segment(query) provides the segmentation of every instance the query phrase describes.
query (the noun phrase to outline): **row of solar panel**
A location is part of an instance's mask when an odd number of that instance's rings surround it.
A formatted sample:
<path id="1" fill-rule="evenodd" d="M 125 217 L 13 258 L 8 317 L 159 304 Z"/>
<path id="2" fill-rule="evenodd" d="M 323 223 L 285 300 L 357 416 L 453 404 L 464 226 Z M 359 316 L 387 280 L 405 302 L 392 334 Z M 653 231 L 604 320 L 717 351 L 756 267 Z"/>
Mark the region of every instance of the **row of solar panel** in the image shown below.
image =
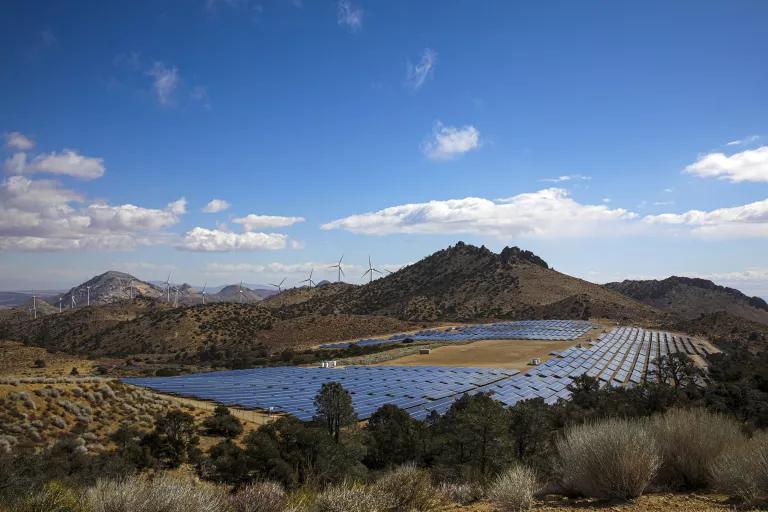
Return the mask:
<path id="1" fill-rule="evenodd" d="M 148 387 L 162 392 L 216 401 L 228 405 L 290 413 L 303 420 L 309 420 L 315 412 L 314 399 L 323 383 L 337 381 L 351 393 L 354 407 L 360 419 L 366 419 L 382 405 L 392 403 L 408 411 L 413 417 L 422 419 L 432 412 L 444 413 L 456 399 L 465 393 L 489 393 L 507 405 L 513 405 L 519 401 L 539 397 L 550 403 L 569 398 L 568 384 L 577 376 L 586 375 L 598 378 L 602 385 L 635 385 L 654 377 L 654 361 L 662 355 L 680 351 L 690 354 L 706 355 L 706 351 L 687 337 L 636 328 L 620 327 L 602 335 L 588 347 L 576 347 L 557 353 L 543 364 L 524 373 L 515 370 L 441 367 L 355 366 L 337 369 L 283 367 L 225 371 L 164 378 L 141 378 L 125 379 L 126 383 Z"/>
<path id="2" fill-rule="evenodd" d="M 587 321 L 567 320 L 532 320 L 528 321 L 502 322 L 454 327 L 447 330 L 428 329 L 411 334 L 399 334 L 384 338 L 375 338 L 359 340 L 354 342 L 347 342 L 323 344 L 320 348 L 329 349 L 347 348 L 351 345 L 366 346 L 401 343 L 406 340 L 416 341 L 455 342 L 475 341 L 491 339 L 525 339 L 548 340 L 568 340 L 575 339 L 587 333 L 594 326 Z"/>

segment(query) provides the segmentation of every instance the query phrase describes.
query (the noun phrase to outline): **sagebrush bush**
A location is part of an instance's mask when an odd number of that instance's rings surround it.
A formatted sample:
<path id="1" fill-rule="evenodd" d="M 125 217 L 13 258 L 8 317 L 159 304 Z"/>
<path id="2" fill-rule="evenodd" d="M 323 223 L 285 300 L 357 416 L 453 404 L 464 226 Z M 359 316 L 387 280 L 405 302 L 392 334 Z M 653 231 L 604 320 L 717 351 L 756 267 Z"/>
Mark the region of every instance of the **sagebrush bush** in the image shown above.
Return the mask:
<path id="1" fill-rule="evenodd" d="M 668 487 L 686 489 L 702 489 L 710 484 L 710 469 L 714 461 L 722 454 L 742 444 L 745 440 L 738 423 L 729 417 L 702 409 L 672 409 L 651 419 L 651 427 L 663 461 L 656 479 L 659 483 Z"/>
<path id="2" fill-rule="evenodd" d="M 599 422 L 580 425 L 567 430 L 564 436 L 558 443 L 562 476 L 564 486 L 588 497 L 630 499 L 641 495 L 656 474 L 660 464 L 660 458 L 654 437 L 646 420 L 607 419 Z"/>
<path id="3" fill-rule="evenodd" d="M 506 470 L 494 479 L 488 490 L 488 497 L 501 512 L 514 512 L 530 509 L 533 504 L 534 498 L 539 489 L 539 485 L 534 471 L 526 466 L 516 465 Z"/>
<path id="4" fill-rule="evenodd" d="M 266 481 L 264 482 L 256 482 L 249 484 L 238 490 L 235 494 L 231 496 L 230 501 L 232 512 L 282 512 L 286 507 L 287 498 L 284 489 L 279 483 Z"/>
<path id="5" fill-rule="evenodd" d="M 318 494 L 311 508 L 311 512 L 383 512 L 382 504 L 380 503 L 379 496 L 363 485 L 347 483 L 343 483 L 338 485 L 330 486 Z"/>
<path id="6" fill-rule="evenodd" d="M 484 489 L 479 485 L 468 483 L 443 482 L 438 486 L 438 491 L 445 501 L 462 505 L 467 505 L 476 502 L 485 497 Z"/>
<path id="7" fill-rule="evenodd" d="M 412 511 L 427 512 L 439 509 L 443 504 L 442 496 L 436 490 L 432 484 L 429 472 L 412 464 L 408 464 L 400 467 L 384 475 L 372 487 L 372 492 L 377 495 L 377 500 L 385 511 Z"/>
<path id="8" fill-rule="evenodd" d="M 93 512 L 228 512 L 228 506 L 226 492 L 223 488 L 195 482 L 191 479 L 167 473 L 162 473 L 151 479 L 139 476 L 129 477 L 121 481 L 107 480 L 100 480 L 87 491 L 87 502 Z"/>
<path id="9" fill-rule="evenodd" d="M 768 433 L 763 432 L 737 446 L 724 451 L 712 464 L 710 469 L 714 487 L 747 503 L 754 503 L 760 498 L 764 499 L 768 498 Z"/>

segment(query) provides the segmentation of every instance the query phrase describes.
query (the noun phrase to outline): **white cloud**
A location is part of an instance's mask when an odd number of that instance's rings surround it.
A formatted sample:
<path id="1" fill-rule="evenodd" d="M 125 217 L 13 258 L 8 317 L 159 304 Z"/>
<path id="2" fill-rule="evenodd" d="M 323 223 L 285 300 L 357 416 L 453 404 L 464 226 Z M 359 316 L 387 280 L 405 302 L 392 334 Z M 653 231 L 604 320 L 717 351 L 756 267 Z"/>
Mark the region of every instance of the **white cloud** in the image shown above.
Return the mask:
<path id="1" fill-rule="evenodd" d="M 196 227 L 186 233 L 183 242 L 177 247 L 182 250 L 208 252 L 241 251 L 275 250 L 284 249 L 287 244 L 287 235 L 276 233 L 266 233 L 256 232 L 236 233 L 213 229 L 208 229 L 200 227 Z"/>
<path id="2" fill-rule="evenodd" d="M 762 237 L 768 236 L 768 199 L 744 205 L 726 208 L 721 208 L 709 211 L 692 210 L 679 214 L 670 213 L 646 216 L 643 220 L 645 224 L 666 226 L 678 231 L 689 232 L 695 236 L 711 238 L 739 238 Z"/>
<path id="3" fill-rule="evenodd" d="M 160 61 L 154 63 L 152 67 L 147 72 L 153 79 L 153 88 L 159 103 L 164 106 L 172 105 L 174 101 L 174 94 L 179 85 L 180 81 L 178 70 L 176 67 L 169 67 Z"/>
<path id="4" fill-rule="evenodd" d="M 435 160 L 448 160 L 453 159 L 463 154 L 478 148 L 480 145 L 480 135 L 478 130 L 470 124 L 460 128 L 449 126 L 445 126 L 438 122 L 435 127 L 432 137 L 422 144 L 422 152 L 429 158 Z"/>
<path id="5" fill-rule="evenodd" d="M 405 85 L 414 91 L 418 91 L 423 86 L 427 80 L 433 76 L 435 64 L 436 66 L 437 53 L 431 49 L 425 48 L 418 63 L 414 65 L 409 62 L 407 65 L 407 71 Z"/>
<path id="6" fill-rule="evenodd" d="M 202 210 L 202 212 L 207 213 L 216 213 L 229 209 L 230 205 L 226 200 L 220 199 L 213 199 L 208 202 L 206 206 Z"/>
<path id="7" fill-rule="evenodd" d="M 187 211 L 187 203 L 186 198 L 182 197 L 177 200 L 168 204 L 167 209 L 171 212 L 176 215 L 184 215 Z"/>
<path id="8" fill-rule="evenodd" d="M 5 134 L 6 143 L 6 147 L 13 150 L 24 151 L 29 150 L 33 148 L 35 144 L 33 140 L 29 137 L 19 132 L 12 132 Z"/>
<path id="9" fill-rule="evenodd" d="M 297 223 L 306 221 L 303 217 L 290 217 L 263 215 L 249 214 L 248 216 L 233 219 L 232 222 L 242 225 L 243 229 L 248 232 L 266 228 L 285 227 L 291 226 Z"/>
<path id="10" fill-rule="evenodd" d="M 395 206 L 378 211 L 343 218 L 323 225 L 322 230 L 341 229 L 361 234 L 382 235 L 397 233 L 440 234 L 480 234 L 508 238 L 520 236 L 553 237 L 567 237 L 602 234 L 619 228 L 621 224 L 637 216 L 621 208 L 611 209 L 605 205 L 583 205 L 572 199 L 565 189 L 549 188 L 537 192 L 520 194 L 506 199 L 492 200 L 474 197 Z"/>
<path id="11" fill-rule="evenodd" d="M 165 234 L 162 230 L 179 222 L 179 208 L 153 209 L 128 204 L 122 205 L 111 205 L 99 202 L 85 205 L 86 199 L 82 194 L 62 187 L 53 180 L 32 180 L 22 176 L 12 176 L 0 184 L 0 250 L 53 250 L 90 249 L 128 249 L 137 245 L 158 242 Z"/>
<path id="12" fill-rule="evenodd" d="M 364 14 L 362 8 L 356 6 L 349 0 L 339 0 L 337 7 L 337 21 L 339 25 L 344 26 L 355 32 L 361 29 Z"/>
<path id="13" fill-rule="evenodd" d="M 742 139 L 733 140 L 726 143 L 726 146 L 730 146 L 747 145 L 755 142 L 760 139 L 760 135 L 751 135 Z"/>
<path id="14" fill-rule="evenodd" d="M 291 248 L 292 249 L 296 250 L 300 250 L 305 249 L 306 245 L 303 241 L 297 240 L 291 240 L 290 244 Z"/>
<path id="15" fill-rule="evenodd" d="M 684 172 L 703 178 L 717 178 L 735 182 L 768 182 L 768 146 L 763 146 L 752 150 L 746 150 L 729 156 L 720 152 L 703 155 L 694 163 L 687 166 Z"/>
<path id="16" fill-rule="evenodd" d="M 59 153 L 54 152 L 35 156 L 32 160 L 28 159 L 27 152 L 17 152 L 6 160 L 4 166 L 6 172 L 13 174 L 26 174 L 45 173 L 59 175 L 65 175 L 87 180 L 95 179 L 103 176 L 105 170 L 103 159 L 83 156 L 72 150 L 66 149 Z"/>
<path id="17" fill-rule="evenodd" d="M 558 183 L 572 181 L 587 181 L 592 179 L 591 177 L 579 174 L 574 174 L 570 175 L 565 175 L 559 176 L 555 178 L 546 178 L 539 181 L 545 182 Z"/>

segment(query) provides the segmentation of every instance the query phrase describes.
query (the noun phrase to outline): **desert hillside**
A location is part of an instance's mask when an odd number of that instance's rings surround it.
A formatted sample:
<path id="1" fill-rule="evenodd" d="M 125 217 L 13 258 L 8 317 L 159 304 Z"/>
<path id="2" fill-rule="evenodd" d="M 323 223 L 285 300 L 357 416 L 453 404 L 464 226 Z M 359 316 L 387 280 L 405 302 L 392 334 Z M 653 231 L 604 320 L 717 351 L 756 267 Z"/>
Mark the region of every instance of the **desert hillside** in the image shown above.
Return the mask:
<path id="1" fill-rule="evenodd" d="M 663 311 L 669 312 L 684 319 L 693 319 L 702 314 L 724 311 L 738 317 L 768 325 L 768 304 L 760 297 L 750 297 L 735 289 L 717 285 L 710 280 L 673 276 L 663 280 L 653 280 L 637 281 L 629 280 L 605 284 L 606 288 L 613 290 Z"/>

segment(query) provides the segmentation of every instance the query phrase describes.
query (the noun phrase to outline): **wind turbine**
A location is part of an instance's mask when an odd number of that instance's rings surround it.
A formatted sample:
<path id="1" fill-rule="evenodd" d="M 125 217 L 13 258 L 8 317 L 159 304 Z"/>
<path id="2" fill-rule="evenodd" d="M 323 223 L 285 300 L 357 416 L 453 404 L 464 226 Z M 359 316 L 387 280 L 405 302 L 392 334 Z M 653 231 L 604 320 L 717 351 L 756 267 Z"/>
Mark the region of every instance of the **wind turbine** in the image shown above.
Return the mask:
<path id="1" fill-rule="evenodd" d="M 277 288 L 278 289 L 278 293 L 282 292 L 282 286 L 284 282 L 285 282 L 287 278 L 283 278 L 281 282 L 278 284 L 274 284 L 270 283 L 270 285 Z"/>
<path id="2" fill-rule="evenodd" d="M 169 272 L 168 276 L 165 282 L 166 288 L 167 298 L 167 302 L 171 303 L 170 302 L 170 284 L 171 272 Z"/>
<path id="3" fill-rule="evenodd" d="M 91 287 L 90 285 L 86 287 L 87 291 L 87 306 L 90 306 L 90 291 Z"/>
<path id="4" fill-rule="evenodd" d="M 207 281 L 206 281 L 203 287 L 201 293 L 203 306 L 204 305 L 206 304 L 206 293 Z"/>
<path id="5" fill-rule="evenodd" d="M 313 270 L 312 268 L 308 278 L 300 282 L 302 283 L 307 282 L 309 286 L 310 290 L 312 288 L 313 284 L 317 284 L 312 280 L 312 277 L 314 269 Z"/>
<path id="6" fill-rule="evenodd" d="M 369 285 L 372 281 L 374 273 L 382 274 L 382 272 L 377 269 L 373 268 L 372 265 L 370 255 L 369 258 L 369 267 L 367 271 L 360 277 L 364 278 L 367 275 L 369 275 Z"/>
<path id="7" fill-rule="evenodd" d="M 241 304 L 246 301 L 244 301 L 245 297 L 245 293 L 243 290 L 243 283 L 244 282 L 240 281 L 240 288 L 237 289 L 238 293 L 240 297 L 240 304 Z"/>
<path id="8" fill-rule="evenodd" d="M 76 302 L 74 294 L 74 291 L 70 296 L 71 301 L 70 309 L 74 309 L 76 306 Z"/>
<path id="9" fill-rule="evenodd" d="M 35 319 L 37 318 L 36 299 L 37 296 L 36 296 L 33 291 L 32 299 L 33 298 L 32 310 L 33 314 L 33 319 Z"/>
<path id="10" fill-rule="evenodd" d="M 62 302 L 63 298 L 61 295 L 59 298 L 59 313 L 63 312 L 62 311 Z"/>
<path id="11" fill-rule="evenodd" d="M 344 274 L 341 264 L 344 256 L 343 257 L 343 253 L 340 259 L 336 265 L 332 265 L 328 268 L 336 268 L 337 270 L 337 282 L 341 282 L 341 279 Z"/>
<path id="12" fill-rule="evenodd" d="M 174 300 L 174 307 L 178 307 L 179 290 L 178 288 L 174 286 L 173 289 L 175 293 Z"/>

